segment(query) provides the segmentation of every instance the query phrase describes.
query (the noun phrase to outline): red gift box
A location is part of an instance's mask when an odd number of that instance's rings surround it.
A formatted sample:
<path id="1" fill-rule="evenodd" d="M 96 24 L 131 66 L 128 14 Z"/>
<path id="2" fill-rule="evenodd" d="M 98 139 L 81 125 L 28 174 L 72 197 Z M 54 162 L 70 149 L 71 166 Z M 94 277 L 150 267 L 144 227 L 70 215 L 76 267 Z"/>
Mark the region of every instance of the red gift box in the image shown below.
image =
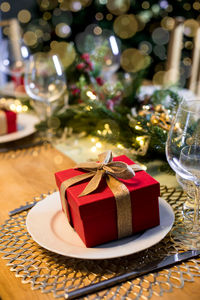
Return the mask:
<path id="1" fill-rule="evenodd" d="M 112 192 L 107 185 L 104 177 L 100 183 L 96 191 L 82 197 L 78 197 L 85 188 L 89 181 L 89 178 L 70 187 L 65 191 L 65 195 L 69 211 L 68 219 L 70 223 L 74 228 L 87 247 L 90 247 L 110 241 L 118 238 L 116 200 Z M 133 178 L 126 180 L 121 180 L 129 190 L 131 200 L 132 216 L 132 226 L 133 234 L 158 225 L 160 224 L 159 213 L 159 207 L 158 198 L 160 194 L 160 186 L 157 181 L 144 171 L 138 171 Z M 57 185 L 59 189 L 63 181 L 81 174 L 86 173 L 78 169 L 68 169 L 56 173 L 55 176 Z M 122 161 L 129 165 L 135 164 L 130 159 L 123 155 L 114 158 L 113 161 Z"/>
<path id="2" fill-rule="evenodd" d="M 15 112 L 7 110 L 0 110 L 0 135 L 12 133 L 17 131 L 17 114 Z"/>

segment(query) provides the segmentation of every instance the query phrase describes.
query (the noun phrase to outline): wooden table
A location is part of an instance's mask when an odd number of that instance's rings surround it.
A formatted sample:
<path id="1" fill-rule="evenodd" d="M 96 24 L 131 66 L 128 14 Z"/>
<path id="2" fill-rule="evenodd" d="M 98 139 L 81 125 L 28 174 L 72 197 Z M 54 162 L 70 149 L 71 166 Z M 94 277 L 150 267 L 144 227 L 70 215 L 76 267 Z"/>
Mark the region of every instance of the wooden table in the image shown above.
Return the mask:
<path id="1" fill-rule="evenodd" d="M 8 212 L 21 205 L 27 201 L 31 201 L 33 197 L 54 189 L 56 188 L 54 177 L 54 173 L 59 170 L 72 167 L 74 166 L 74 162 L 70 159 L 59 152 L 55 149 L 48 146 L 33 149 L 11 155 L 5 154 L 0 154 L 0 176 L 1 180 L 0 191 L 0 225 L 8 218 Z M 21 283 L 21 279 L 15 277 L 14 273 L 10 271 L 6 265 L 6 261 L 0 258 L 0 300 L 23 300 L 38 299 L 42 300 L 49 299 L 54 299 L 51 294 L 42 294 L 41 291 L 35 291 L 31 290 L 30 285 Z M 161 298 L 164 300 L 178 299 L 187 300 L 185 299 L 195 300 L 200 299 L 200 278 L 196 278 L 194 283 L 186 282 L 183 289 L 178 288 L 174 289 L 173 293 L 165 293 Z M 153 295 L 152 300 L 158 299 L 159 298 Z"/>

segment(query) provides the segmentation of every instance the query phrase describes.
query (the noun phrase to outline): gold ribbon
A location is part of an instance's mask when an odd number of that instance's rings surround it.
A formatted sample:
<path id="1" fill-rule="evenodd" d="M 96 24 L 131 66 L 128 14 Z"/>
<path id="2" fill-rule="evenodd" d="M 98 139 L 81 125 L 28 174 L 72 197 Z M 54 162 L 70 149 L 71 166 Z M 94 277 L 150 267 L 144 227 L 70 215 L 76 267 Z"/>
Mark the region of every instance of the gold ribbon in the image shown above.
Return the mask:
<path id="1" fill-rule="evenodd" d="M 10 105 L 11 103 L 8 99 L 6 103 L 4 98 L 3 98 L 1 99 L 0 100 L 0 110 L 10 110 Z"/>
<path id="2" fill-rule="evenodd" d="M 0 111 L 0 135 L 2 135 L 7 133 L 7 128 L 8 130 L 7 125 L 7 119 L 5 111 L 1 110 Z"/>
<path id="3" fill-rule="evenodd" d="M 99 162 L 90 162 L 82 163 L 78 164 L 75 168 L 80 168 L 88 172 L 87 173 L 81 174 L 63 181 L 60 187 L 61 200 L 62 202 L 64 211 L 70 221 L 70 218 L 68 204 L 65 197 L 65 193 L 66 189 L 75 184 L 86 179 L 91 178 L 91 179 L 79 197 L 87 195 L 91 193 L 97 189 L 103 176 L 106 176 L 106 182 L 108 186 L 114 195 L 116 202 L 117 213 L 117 217 L 118 239 L 132 234 L 133 231 L 132 226 L 132 214 L 130 193 L 128 189 L 125 184 L 120 181 L 120 179 L 130 179 L 135 176 L 135 171 L 139 171 L 143 170 L 140 166 L 135 164 L 131 165 L 127 165 L 126 163 L 119 161 L 112 161 L 112 151 L 106 151 L 98 156 L 99 158 Z"/>

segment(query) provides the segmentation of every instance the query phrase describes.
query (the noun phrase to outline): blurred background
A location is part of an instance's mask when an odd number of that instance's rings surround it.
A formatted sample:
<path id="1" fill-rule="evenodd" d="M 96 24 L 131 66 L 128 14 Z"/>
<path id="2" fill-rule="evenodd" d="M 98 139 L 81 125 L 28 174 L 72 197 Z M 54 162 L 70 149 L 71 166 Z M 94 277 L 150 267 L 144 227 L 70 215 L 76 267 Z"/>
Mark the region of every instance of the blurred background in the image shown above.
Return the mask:
<path id="1" fill-rule="evenodd" d="M 51 51 L 61 55 L 64 67 L 67 68 L 73 64 L 77 53 L 82 53 L 91 52 L 94 45 L 95 38 L 104 35 L 110 35 L 114 34 L 120 49 L 121 60 L 120 61 L 120 70 L 128 72 L 143 72 L 145 78 L 152 80 L 154 84 L 161 84 L 166 68 L 166 64 L 170 35 L 175 26 L 176 21 L 175 17 L 179 17 L 179 21 L 184 22 L 184 35 L 181 44 L 182 52 L 181 52 L 180 75 L 179 86 L 186 87 L 190 76 L 192 51 L 194 46 L 194 37 L 199 26 L 200 14 L 200 1 L 178 0 L 145 1 L 127 0 L 30 0 L 20 0 L 16 1 L 12 0 L 1 1 L 0 8 L 0 17 L 2 22 L 16 17 L 21 27 L 21 34 L 25 43 L 29 48 L 32 53 L 40 51 Z M 0 38 L 8 36 L 8 26 L 1 26 L 1 31 Z M 135 61 L 139 62 L 136 67 Z"/>

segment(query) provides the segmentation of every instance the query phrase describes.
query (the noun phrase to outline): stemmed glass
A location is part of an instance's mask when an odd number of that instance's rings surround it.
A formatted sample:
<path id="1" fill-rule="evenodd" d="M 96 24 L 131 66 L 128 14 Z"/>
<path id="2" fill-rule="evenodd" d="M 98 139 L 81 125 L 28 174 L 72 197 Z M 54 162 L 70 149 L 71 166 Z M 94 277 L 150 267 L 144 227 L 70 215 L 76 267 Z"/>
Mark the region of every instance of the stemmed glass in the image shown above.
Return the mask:
<path id="1" fill-rule="evenodd" d="M 120 49 L 118 41 L 114 35 L 104 35 L 106 36 L 96 37 L 95 40 L 95 47 L 92 53 L 92 58 L 95 62 L 96 64 L 101 66 L 101 75 L 106 81 L 111 79 L 113 74 L 117 71 L 120 65 Z"/>
<path id="2" fill-rule="evenodd" d="M 168 137 L 166 145 L 166 157 L 172 169 L 180 176 L 184 179 L 193 183 L 195 192 L 193 216 L 192 220 L 190 219 L 184 218 L 178 221 L 171 232 L 172 239 L 178 244 L 188 249 L 200 249 L 200 219 L 199 215 L 200 195 L 200 100 L 183 100 L 179 106 L 176 116 L 172 124 Z"/>
<path id="3" fill-rule="evenodd" d="M 62 65 L 57 55 L 52 55 L 49 53 L 37 53 L 31 56 L 26 66 L 25 75 L 25 88 L 28 95 L 34 100 L 33 105 L 41 121 L 46 121 L 47 126 L 48 128 L 46 134 L 47 139 L 51 141 L 52 135 L 52 120 L 51 118 L 53 113 L 58 106 L 59 101 L 66 88 L 66 80 Z"/>
<path id="4" fill-rule="evenodd" d="M 24 44 L 22 39 L 18 40 L 2 39 L 0 42 L 0 70 L 2 74 L 6 75 L 4 79 L 5 82 L 9 83 L 13 81 L 15 82 L 15 88 L 17 88 L 23 85 L 23 81 L 22 79 L 24 74 L 24 70 L 26 59 L 27 61 L 30 55 L 29 50 L 25 44 Z"/>
<path id="5" fill-rule="evenodd" d="M 185 179 L 181 177 L 177 174 L 176 175 L 176 179 L 179 184 L 182 188 L 186 194 L 187 198 L 188 199 L 184 202 L 183 207 L 182 214 L 183 212 L 184 217 L 189 218 L 193 218 L 194 209 L 194 205 L 195 189 L 193 182 Z"/>

